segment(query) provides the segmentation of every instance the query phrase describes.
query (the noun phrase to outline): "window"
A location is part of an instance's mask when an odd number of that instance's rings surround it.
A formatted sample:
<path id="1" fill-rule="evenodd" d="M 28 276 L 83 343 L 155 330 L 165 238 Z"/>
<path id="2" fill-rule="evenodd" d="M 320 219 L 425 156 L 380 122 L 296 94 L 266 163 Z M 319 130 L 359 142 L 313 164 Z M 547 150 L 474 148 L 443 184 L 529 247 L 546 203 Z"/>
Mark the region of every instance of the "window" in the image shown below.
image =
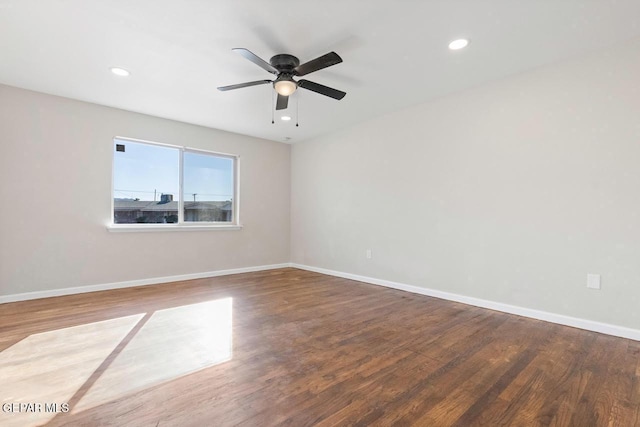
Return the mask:
<path id="1" fill-rule="evenodd" d="M 113 224 L 134 224 L 143 227 L 147 224 L 199 225 L 238 225 L 236 176 L 238 160 L 236 156 L 221 154 L 181 147 L 138 141 L 122 138 L 114 138 L 113 186 Z"/>

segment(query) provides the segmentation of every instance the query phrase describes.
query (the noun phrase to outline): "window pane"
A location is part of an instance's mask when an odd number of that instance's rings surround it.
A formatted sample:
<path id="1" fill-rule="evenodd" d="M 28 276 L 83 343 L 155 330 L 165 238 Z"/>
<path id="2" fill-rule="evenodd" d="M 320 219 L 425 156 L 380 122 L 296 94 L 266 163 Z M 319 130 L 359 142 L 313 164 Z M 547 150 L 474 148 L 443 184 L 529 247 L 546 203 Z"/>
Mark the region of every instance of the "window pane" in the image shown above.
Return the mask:
<path id="1" fill-rule="evenodd" d="M 183 179 L 184 193 L 184 222 L 233 222 L 233 217 L 234 159 L 225 157 L 189 152 L 185 152 L 183 161 L 184 175 Z"/>
<path id="2" fill-rule="evenodd" d="M 178 223 L 179 172 L 179 150 L 174 148 L 158 146 L 115 139 L 114 144 L 114 195 L 114 223 L 118 224 L 135 223 Z"/>

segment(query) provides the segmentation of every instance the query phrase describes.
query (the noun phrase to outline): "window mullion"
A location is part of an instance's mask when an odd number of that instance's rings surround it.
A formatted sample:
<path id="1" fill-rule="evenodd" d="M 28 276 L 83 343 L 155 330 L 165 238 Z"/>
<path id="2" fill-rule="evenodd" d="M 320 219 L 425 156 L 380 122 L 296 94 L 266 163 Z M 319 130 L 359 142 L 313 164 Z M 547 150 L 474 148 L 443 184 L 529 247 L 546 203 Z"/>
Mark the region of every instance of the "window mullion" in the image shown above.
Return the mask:
<path id="1" fill-rule="evenodd" d="M 179 193 L 178 198 L 179 196 L 178 213 L 178 223 L 183 225 L 184 221 L 184 192 L 183 188 L 184 180 L 184 154 L 185 150 L 183 146 L 181 149 L 180 147 L 179 168 Z"/>

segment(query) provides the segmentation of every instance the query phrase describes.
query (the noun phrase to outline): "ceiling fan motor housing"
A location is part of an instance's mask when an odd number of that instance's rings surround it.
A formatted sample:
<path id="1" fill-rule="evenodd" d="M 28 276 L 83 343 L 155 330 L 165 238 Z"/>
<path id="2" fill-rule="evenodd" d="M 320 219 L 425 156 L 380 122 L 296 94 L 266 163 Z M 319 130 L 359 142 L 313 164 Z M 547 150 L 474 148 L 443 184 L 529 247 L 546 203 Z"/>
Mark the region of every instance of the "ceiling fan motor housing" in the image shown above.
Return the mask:
<path id="1" fill-rule="evenodd" d="M 293 74 L 295 69 L 300 63 L 299 59 L 293 55 L 285 54 L 279 54 L 274 56 L 270 60 L 270 64 L 280 72 L 280 73 Z"/>

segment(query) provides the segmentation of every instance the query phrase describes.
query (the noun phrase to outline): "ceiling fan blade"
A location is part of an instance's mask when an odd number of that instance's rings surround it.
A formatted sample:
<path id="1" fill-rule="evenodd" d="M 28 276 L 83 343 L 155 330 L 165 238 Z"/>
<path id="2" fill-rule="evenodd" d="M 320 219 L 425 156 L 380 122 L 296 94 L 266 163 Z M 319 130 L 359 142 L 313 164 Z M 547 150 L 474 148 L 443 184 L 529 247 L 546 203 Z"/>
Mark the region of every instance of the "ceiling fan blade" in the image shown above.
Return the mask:
<path id="1" fill-rule="evenodd" d="M 267 71 L 274 74 L 278 74 L 278 70 L 270 64 L 259 57 L 250 51 L 244 48 L 235 48 L 231 49 L 262 68 Z"/>
<path id="2" fill-rule="evenodd" d="M 294 69 L 296 75 L 301 76 L 311 73 L 330 66 L 335 65 L 342 62 L 342 58 L 335 52 L 331 52 L 324 55 L 305 63 L 300 65 Z"/>
<path id="3" fill-rule="evenodd" d="M 271 80 L 258 80 L 260 81 L 255 81 L 244 83 L 225 86 L 220 87 L 216 88 L 221 91 L 225 91 L 242 88 L 252 86 L 265 84 L 269 83 L 273 83 L 272 82 Z"/>
<path id="4" fill-rule="evenodd" d="M 288 104 L 288 96 L 285 96 L 278 94 L 276 105 L 276 110 L 282 110 L 287 108 Z"/>
<path id="5" fill-rule="evenodd" d="M 298 86 L 305 89 L 310 90 L 315 92 L 335 99 L 340 100 L 347 94 L 345 92 L 335 89 L 313 82 L 304 79 L 297 82 Z"/>

